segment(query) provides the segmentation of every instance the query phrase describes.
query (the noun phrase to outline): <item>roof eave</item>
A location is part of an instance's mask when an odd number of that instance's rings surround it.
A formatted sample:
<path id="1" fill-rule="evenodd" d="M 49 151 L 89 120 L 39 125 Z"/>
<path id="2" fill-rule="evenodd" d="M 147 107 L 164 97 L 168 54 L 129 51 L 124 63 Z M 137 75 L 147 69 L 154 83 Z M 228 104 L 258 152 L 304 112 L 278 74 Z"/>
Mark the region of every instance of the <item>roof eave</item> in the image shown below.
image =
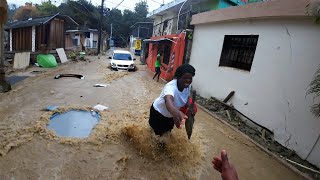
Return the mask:
<path id="1" fill-rule="evenodd" d="M 276 1 L 270 1 L 255 3 L 250 4 L 241 6 L 231 7 L 219 10 L 215 10 L 197 14 L 192 17 L 191 25 L 195 25 L 213 23 L 229 21 L 234 21 L 254 19 L 275 18 L 285 18 L 304 17 L 308 17 L 305 8 L 309 0 L 296 0 L 295 3 L 292 3 L 292 0 L 280 0 Z"/>

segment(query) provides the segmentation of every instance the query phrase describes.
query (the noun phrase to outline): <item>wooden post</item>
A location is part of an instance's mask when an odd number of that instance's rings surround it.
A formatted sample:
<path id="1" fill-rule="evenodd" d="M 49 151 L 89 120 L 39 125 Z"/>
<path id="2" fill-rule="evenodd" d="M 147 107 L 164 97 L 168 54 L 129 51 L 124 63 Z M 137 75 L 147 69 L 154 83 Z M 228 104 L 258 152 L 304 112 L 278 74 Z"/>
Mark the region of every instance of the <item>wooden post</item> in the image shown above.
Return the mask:
<path id="1" fill-rule="evenodd" d="M 6 82 L 5 78 L 4 61 L 4 25 L 7 21 L 7 4 L 6 0 L 0 0 L 0 92 L 7 92 L 11 90 L 11 88 L 10 84 Z"/>

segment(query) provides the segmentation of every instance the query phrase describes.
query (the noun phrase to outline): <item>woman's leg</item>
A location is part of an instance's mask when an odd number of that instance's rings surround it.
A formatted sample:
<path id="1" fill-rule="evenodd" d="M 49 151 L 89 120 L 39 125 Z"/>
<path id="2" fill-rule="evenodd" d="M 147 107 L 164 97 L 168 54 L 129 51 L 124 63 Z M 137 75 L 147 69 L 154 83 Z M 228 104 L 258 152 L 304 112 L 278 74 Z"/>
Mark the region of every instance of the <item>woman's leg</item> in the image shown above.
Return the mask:
<path id="1" fill-rule="evenodd" d="M 158 72 L 156 72 L 153 78 L 154 79 L 158 74 Z"/>

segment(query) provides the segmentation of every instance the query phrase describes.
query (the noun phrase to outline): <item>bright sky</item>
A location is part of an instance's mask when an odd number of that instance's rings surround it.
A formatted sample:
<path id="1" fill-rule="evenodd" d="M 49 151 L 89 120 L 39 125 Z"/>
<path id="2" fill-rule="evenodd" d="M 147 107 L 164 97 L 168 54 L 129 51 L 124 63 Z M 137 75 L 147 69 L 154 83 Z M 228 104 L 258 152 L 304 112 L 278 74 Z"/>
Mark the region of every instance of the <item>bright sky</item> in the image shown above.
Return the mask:
<path id="1" fill-rule="evenodd" d="M 170 2 L 173 0 L 146 0 L 149 7 L 149 11 L 155 10 L 156 9 L 160 7 L 160 3 L 161 5 L 164 1 L 165 4 Z M 140 0 L 124 0 L 118 8 L 118 9 L 122 10 L 127 9 L 134 10 L 135 3 L 142 1 Z M 44 0 L 7 0 L 8 4 L 14 3 L 20 6 L 25 4 L 25 2 L 31 2 L 35 4 L 42 4 L 40 3 Z M 104 5 L 107 7 L 112 9 L 113 8 L 117 6 L 122 0 L 105 0 L 105 1 Z M 101 0 L 87 0 L 92 2 L 92 4 L 97 5 L 101 5 Z M 65 0 L 51 0 L 55 5 L 59 5 Z"/>

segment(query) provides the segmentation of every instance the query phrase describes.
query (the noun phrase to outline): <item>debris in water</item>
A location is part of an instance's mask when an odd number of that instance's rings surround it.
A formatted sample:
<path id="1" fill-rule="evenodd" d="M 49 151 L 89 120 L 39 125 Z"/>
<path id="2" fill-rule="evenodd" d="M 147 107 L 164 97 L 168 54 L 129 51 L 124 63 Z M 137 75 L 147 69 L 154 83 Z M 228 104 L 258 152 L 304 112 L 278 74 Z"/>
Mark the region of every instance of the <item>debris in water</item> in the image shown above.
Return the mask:
<path id="1" fill-rule="evenodd" d="M 100 104 L 97 105 L 93 107 L 93 108 L 100 111 L 103 111 L 108 109 L 109 108 Z"/>
<path id="2" fill-rule="evenodd" d="M 94 87 L 105 87 L 110 86 L 110 84 L 95 84 Z"/>
<path id="3" fill-rule="evenodd" d="M 60 79 L 62 77 L 73 77 L 81 79 L 85 79 L 86 78 L 82 75 L 76 74 L 59 74 L 55 76 L 54 79 Z"/>
<path id="4" fill-rule="evenodd" d="M 46 111 L 53 111 L 59 108 L 59 106 L 48 106 L 46 109 Z"/>

